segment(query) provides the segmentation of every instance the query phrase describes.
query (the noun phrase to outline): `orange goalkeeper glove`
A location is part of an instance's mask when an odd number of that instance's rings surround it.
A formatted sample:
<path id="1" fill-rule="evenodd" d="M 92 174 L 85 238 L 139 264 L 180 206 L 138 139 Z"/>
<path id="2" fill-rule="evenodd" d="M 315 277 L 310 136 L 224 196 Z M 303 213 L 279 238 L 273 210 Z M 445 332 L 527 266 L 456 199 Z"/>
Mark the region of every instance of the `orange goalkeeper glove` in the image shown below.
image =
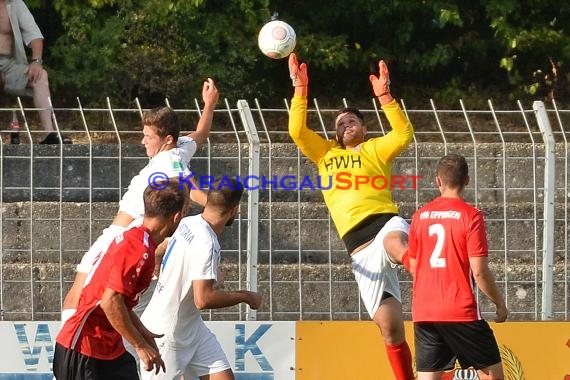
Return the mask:
<path id="1" fill-rule="evenodd" d="M 301 95 L 306 97 L 308 93 L 308 80 L 307 67 L 306 63 L 299 64 L 295 53 L 291 53 L 288 62 L 290 77 L 292 79 L 292 83 L 295 89 L 295 94 Z"/>
<path id="2" fill-rule="evenodd" d="M 374 93 L 376 97 L 381 98 L 381 104 L 389 103 L 393 99 L 390 92 L 390 85 L 389 72 L 386 63 L 381 59 L 378 64 L 379 70 L 379 76 L 371 75 L 370 74 L 369 79 L 372 85 Z"/>

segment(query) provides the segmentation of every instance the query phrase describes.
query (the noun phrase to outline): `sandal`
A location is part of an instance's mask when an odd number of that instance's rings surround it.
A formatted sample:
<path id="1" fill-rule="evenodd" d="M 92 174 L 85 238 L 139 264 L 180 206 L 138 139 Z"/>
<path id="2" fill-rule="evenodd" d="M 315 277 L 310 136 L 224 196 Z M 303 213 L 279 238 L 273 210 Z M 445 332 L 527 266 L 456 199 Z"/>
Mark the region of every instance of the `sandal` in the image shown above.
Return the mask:
<path id="1" fill-rule="evenodd" d="M 39 144 L 61 144 L 59 136 L 57 132 L 52 132 L 47 135 L 45 139 L 40 142 Z M 61 134 L 61 139 L 63 142 L 63 144 L 72 144 L 72 140 L 66 136 L 62 135 Z"/>

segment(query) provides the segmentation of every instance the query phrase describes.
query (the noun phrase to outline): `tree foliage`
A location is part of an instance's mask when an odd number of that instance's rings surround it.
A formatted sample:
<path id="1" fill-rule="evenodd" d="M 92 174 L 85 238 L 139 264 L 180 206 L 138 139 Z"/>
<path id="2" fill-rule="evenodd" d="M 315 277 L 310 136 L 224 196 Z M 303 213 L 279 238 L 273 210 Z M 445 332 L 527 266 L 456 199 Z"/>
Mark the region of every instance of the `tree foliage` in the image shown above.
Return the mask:
<path id="1" fill-rule="evenodd" d="M 55 96 L 61 103 L 73 102 L 76 96 L 96 103 L 109 96 L 117 103 L 127 104 L 137 97 L 146 103 L 162 103 L 165 96 L 175 104 L 190 104 L 200 93 L 203 81 L 208 77 L 214 78 L 223 96 L 231 100 L 259 98 L 265 104 L 278 105 L 292 94 L 286 60 L 272 60 L 263 56 L 257 48 L 257 32 L 275 11 L 297 31 L 297 52 L 301 60 L 308 63 L 311 83 L 311 96 L 336 101 L 341 97 L 369 99 L 371 95 L 368 74 L 377 70 L 378 59 L 388 61 L 396 95 L 408 99 L 435 99 L 452 104 L 460 98 L 485 100 L 491 98 L 514 99 L 551 97 L 563 101 L 570 99 L 569 74 L 567 68 L 570 55 L 570 4 L 551 0 L 479 0 L 469 1 L 433 0 L 380 2 L 369 0 L 316 0 L 305 2 L 258 0 L 60 0 L 46 1 L 28 1 L 46 37 L 46 49 Z"/>

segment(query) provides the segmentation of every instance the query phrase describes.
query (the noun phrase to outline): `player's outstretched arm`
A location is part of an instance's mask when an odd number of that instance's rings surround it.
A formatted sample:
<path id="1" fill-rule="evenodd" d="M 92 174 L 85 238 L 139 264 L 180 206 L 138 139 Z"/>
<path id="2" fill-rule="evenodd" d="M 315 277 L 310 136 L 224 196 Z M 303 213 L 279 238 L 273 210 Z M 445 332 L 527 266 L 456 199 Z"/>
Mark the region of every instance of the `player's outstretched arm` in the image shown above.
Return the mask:
<path id="1" fill-rule="evenodd" d="M 196 177 L 192 177 L 188 179 L 192 184 L 193 188 L 190 191 L 190 197 L 192 201 L 203 207 L 205 206 L 207 199 L 207 191 L 201 189 L 200 184 L 195 178 Z"/>
<path id="2" fill-rule="evenodd" d="M 190 133 L 188 136 L 194 139 L 198 147 L 200 147 L 206 142 L 210 132 L 212 124 L 214 111 L 219 98 L 219 93 L 213 79 L 209 78 L 203 83 L 202 96 L 204 103 L 204 107 L 202 114 L 195 131 Z"/>
<path id="3" fill-rule="evenodd" d="M 216 288 L 214 279 L 208 280 L 193 280 L 192 285 L 194 300 L 196 307 L 201 310 L 208 309 L 215 309 L 233 306 L 243 302 L 248 304 L 253 309 L 259 308 L 261 304 L 261 295 L 258 293 L 244 290 L 232 291 L 226 291 Z"/>
<path id="4" fill-rule="evenodd" d="M 290 77 L 294 88 L 294 94 L 289 115 L 288 130 L 291 137 L 304 155 L 312 161 L 316 163 L 324 156 L 329 149 L 329 144 L 326 139 L 322 137 L 307 127 L 307 111 L 308 77 L 307 66 L 305 63 L 299 64 L 297 57 L 295 53 L 291 53 L 288 61 Z"/>
<path id="5" fill-rule="evenodd" d="M 413 139 L 414 130 L 412 124 L 403 112 L 397 102 L 395 102 L 390 90 L 390 80 L 388 68 L 384 61 L 380 60 L 378 64 L 379 72 L 378 76 L 372 74 L 369 77 L 373 90 L 375 96 L 377 97 L 388 120 L 392 129 L 384 138 L 384 140 L 378 140 L 378 144 L 375 150 L 384 161 L 392 161 L 400 152 L 406 148 Z"/>

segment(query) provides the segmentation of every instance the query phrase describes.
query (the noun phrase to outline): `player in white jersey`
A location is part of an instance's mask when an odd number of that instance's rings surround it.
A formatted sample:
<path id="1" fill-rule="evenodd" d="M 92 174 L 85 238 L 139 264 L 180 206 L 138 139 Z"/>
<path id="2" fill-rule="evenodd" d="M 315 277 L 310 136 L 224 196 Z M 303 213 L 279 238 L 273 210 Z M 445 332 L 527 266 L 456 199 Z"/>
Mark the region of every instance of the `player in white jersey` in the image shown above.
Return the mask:
<path id="1" fill-rule="evenodd" d="M 181 172 L 185 179 L 190 175 L 189 163 L 196 150 L 206 142 L 211 129 L 214 111 L 219 95 L 218 90 L 211 78 L 204 82 L 202 93 L 204 108 L 196 130 L 185 136 L 179 137 L 180 127 L 177 115 L 170 107 L 163 107 L 155 108 L 143 114 L 143 137 L 142 142 L 151 161 L 131 180 L 129 187 L 119 203 L 119 210 L 111 225 L 107 227 L 83 257 L 78 267 L 75 279 L 63 302 L 62 322 L 68 319 L 75 311 L 85 279 L 93 264 L 101 254 L 104 254 L 114 237 L 123 232 L 132 221 L 144 215 L 143 192 L 153 181 L 173 177 L 178 178 Z M 206 199 L 206 194 L 200 190 L 190 192 L 192 200 L 204 206 Z"/>
<path id="2" fill-rule="evenodd" d="M 261 303 L 261 294 L 244 290 L 226 291 L 216 287 L 220 257 L 220 248 L 218 237 L 225 227 L 232 223 L 239 208 L 239 204 L 243 190 L 242 185 L 232 180 L 217 180 L 212 184 L 208 193 L 207 202 L 202 214 L 183 218 L 179 226 L 171 238 L 161 263 L 160 274 L 155 290 L 147 307 L 141 316 L 141 320 L 148 329 L 164 336 L 156 340 L 160 354 L 165 363 L 166 371 L 158 373 L 141 371 L 143 380 L 185 379 L 233 380 L 234 376 L 228 360 L 215 336 L 206 326 L 201 316 L 200 310 L 228 307 L 243 302 L 247 303 L 252 309 L 257 309 Z"/>

